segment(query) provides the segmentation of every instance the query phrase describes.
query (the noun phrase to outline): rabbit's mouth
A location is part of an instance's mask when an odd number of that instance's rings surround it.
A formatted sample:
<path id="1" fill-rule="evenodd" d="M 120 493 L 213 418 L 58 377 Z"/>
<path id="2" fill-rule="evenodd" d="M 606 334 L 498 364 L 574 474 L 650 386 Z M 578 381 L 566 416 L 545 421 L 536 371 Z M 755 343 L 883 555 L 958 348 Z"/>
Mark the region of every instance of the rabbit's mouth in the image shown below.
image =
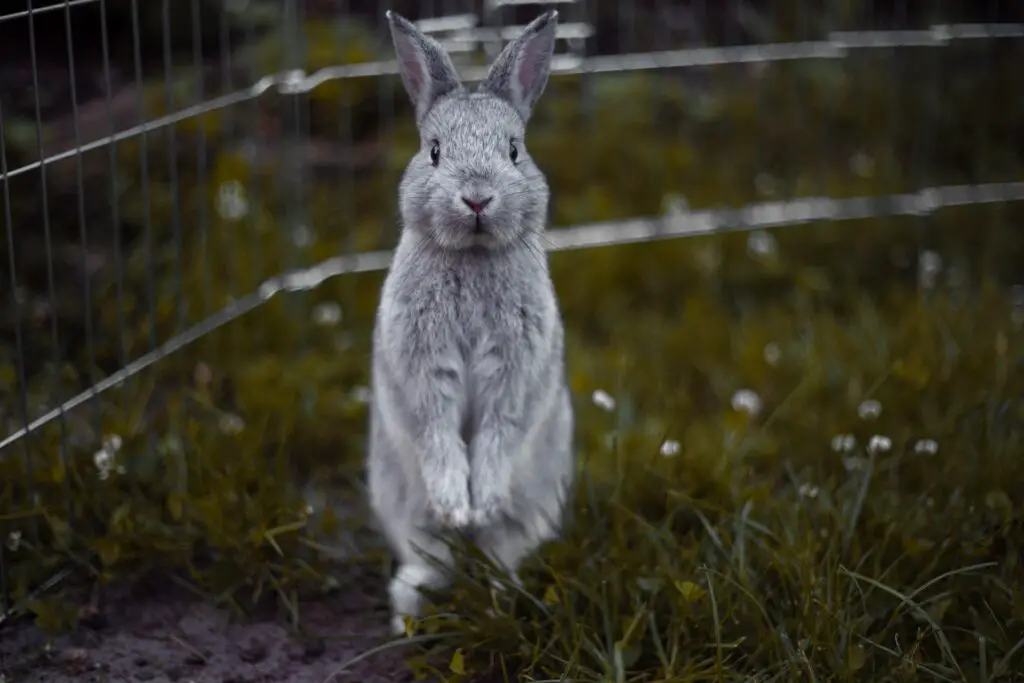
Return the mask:
<path id="1" fill-rule="evenodd" d="M 467 246 L 478 247 L 489 247 L 496 246 L 500 241 L 495 232 L 495 226 L 493 218 L 489 216 L 476 214 L 472 216 L 464 216 L 461 221 L 462 240 Z"/>
<path id="2" fill-rule="evenodd" d="M 474 215 L 460 212 L 456 215 L 449 214 L 434 233 L 434 239 L 443 247 L 456 250 L 467 249 L 500 249 L 508 245 L 512 236 L 507 229 L 507 223 L 504 217 L 490 215 L 486 213 Z"/>
<path id="3" fill-rule="evenodd" d="M 481 219 L 478 218 L 475 226 L 473 230 L 468 236 L 467 243 L 472 247 L 482 247 L 491 248 L 499 245 L 499 241 L 494 235 L 481 225 Z"/>

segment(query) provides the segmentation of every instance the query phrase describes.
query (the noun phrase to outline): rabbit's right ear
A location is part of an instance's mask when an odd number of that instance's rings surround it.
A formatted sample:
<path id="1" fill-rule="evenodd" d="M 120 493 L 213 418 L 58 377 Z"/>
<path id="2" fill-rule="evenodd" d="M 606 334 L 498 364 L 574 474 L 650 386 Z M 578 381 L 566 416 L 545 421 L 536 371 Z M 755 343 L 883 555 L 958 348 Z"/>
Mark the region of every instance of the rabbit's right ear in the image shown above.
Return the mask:
<path id="1" fill-rule="evenodd" d="M 554 52 L 558 12 L 552 9 L 528 24 L 522 34 L 506 46 L 492 64 L 481 87 L 508 102 L 518 111 L 524 122 L 528 120 L 536 103 L 545 89 L 548 79 Z"/>
<path id="2" fill-rule="evenodd" d="M 396 52 L 399 72 L 406 90 L 414 106 L 417 123 L 421 122 L 424 116 L 437 99 L 462 87 L 460 79 L 448 54 L 437 41 L 424 34 L 411 22 L 389 9 L 386 14 Z"/>

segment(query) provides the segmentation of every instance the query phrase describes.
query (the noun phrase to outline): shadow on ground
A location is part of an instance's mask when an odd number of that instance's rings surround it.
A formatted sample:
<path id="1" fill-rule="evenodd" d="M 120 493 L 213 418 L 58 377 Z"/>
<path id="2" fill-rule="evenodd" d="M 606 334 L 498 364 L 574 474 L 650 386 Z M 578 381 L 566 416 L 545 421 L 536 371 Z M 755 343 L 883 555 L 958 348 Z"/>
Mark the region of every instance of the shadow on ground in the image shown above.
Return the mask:
<path id="1" fill-rule="evenodd" d="M 344 589 L 337 594 L 301 604 L 304 637 L 293 635 L 282 615 L 269 612 L 242 621 L 177 587 L 143 582 L 106 597 L 103 609 L 87 609 L 78 632 L 51 639 L 27 620 L 8 627 L 0 642 L 1 680 L 9 683 L 122 683 L 146 681 L 152 683 L 340 683 L 344 681 L 367 683 L 412 681 L 410 673 L 403 669 L 401 648 L 387 650 L 342 670 L 345 662 L 388 639 L 386 612 L 380 600 L 381 588 L 369 582 Z"/>

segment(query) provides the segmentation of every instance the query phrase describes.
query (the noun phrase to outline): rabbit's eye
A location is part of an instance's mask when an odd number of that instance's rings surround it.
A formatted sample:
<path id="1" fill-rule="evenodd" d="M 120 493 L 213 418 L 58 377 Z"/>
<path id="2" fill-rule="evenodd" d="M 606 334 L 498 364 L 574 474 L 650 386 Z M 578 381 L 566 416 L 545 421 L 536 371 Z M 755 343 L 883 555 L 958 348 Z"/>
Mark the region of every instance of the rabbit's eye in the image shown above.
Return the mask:
<path id="1" fill-rule="evenodd" d="M 509 155 L 512 162 L 516 163 L 519 155 L 517 146 L 514 140 L 511 140 L 510 143 Z"/>
<path id="2" fill-rule="evenodd" d="M 440 159 L 440 148 L 439 143 L 435 141 L 432 145 L 430 152 L 430 159 L 431 163 L 434 167 L 438 166 Z"/>

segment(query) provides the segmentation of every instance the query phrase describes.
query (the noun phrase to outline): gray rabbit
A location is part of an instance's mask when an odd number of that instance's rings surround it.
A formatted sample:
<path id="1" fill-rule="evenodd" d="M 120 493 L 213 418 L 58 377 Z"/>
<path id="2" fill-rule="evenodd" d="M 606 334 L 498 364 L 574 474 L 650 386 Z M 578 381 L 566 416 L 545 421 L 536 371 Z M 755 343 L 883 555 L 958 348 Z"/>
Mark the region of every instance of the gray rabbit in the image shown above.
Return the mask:
<path id="1" fill-rule="evenodd" d="M 369 501 L 400 566 L 389 586 L 394 631 L 403 631 L 403 616 L 420 616 L 422 586 L 435 589 L 445 586 L 444 572 L 422 555 L 431 555 L 447 566 L 451 553 L 436 533 L 443 528 L 467 530 L 481 549 L 512 575 L 526 555 L 558 534 L 574 474 L 573 439 L 574 419 L 564 365 L 564 332 L 543 243 L 549 195 L 545 177 L 530 158 L 524 137 L 526 123 L 548 80 L 558 12 L 551 11 L 537 18 L 498 56 L 479 89 L 465 89 L 445 49 L 403 17 L 387 12 L 402 81 L 413 105 L 422 144 L 404 172 L 399 191 L 402 234 L 384 284 L 374 330 L 368 468 Z"/>

